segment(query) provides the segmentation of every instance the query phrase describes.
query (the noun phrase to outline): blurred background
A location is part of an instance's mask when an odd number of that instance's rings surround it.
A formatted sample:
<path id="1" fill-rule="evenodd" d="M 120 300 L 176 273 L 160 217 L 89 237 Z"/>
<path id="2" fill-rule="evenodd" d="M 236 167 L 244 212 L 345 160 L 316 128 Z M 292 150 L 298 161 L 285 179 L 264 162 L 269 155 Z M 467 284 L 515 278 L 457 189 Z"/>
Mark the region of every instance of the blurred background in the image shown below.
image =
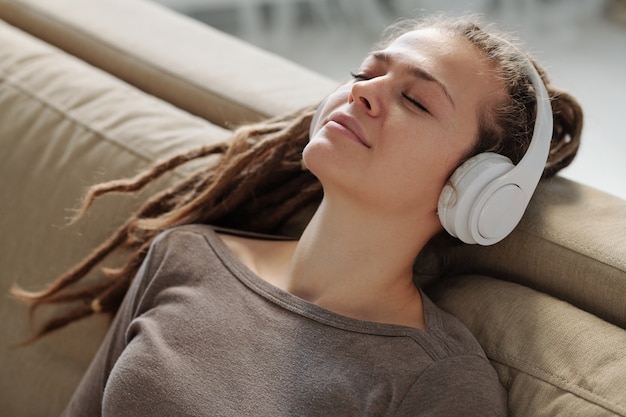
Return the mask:
<path id="1" fill-rule="evenodd" d="M 554 84 L 571 92 L 581 103 L 585 112 L 585 121 L 581 149 L 575 161 L 561 175 L 626 199 L 626 129 L 621 124 L 622 119 L 626 120 L 626 0 L 333 0 L 152 0 L 339 81 L 347 80 L 350 72 L 356 69 L 386 26 L 402 17 L 413 17 L 442 11 L 454 15 L 470 12 L 483 14 L 485 20 L 515 34 L 547 70 Z"/>

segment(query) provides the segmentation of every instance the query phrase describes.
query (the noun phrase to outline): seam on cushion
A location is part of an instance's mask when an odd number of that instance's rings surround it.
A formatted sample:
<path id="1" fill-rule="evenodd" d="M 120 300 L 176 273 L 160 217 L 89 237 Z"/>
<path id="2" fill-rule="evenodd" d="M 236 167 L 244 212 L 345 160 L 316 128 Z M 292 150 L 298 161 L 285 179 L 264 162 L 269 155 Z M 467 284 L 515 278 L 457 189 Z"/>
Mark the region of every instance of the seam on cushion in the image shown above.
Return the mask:
<path id="1" fill-rule="evenodd" d="M 593 301 L 586 296 L 580 297 L 568 290 L 564 293 L 561 289 L 554 287 L 538 286 L 539 280 L 531 285 L 524 280 L 524 284 L 543 292 L 548 288 L 552 288 L 561 295 L 557 298 L 566 300 L 560 296 L 566 295 L 567 301 L 573 305 L 580 307 L 592 314 L 608 322 L 621 328 L 623 327 L 623 322 L 619 319 L 620 315 L 615 313 L 614 309 L 609 311 L 599 307 L 594 307 Z M 619 274 L 626 274 L 626 271 L 614 265 L 609 264 L 605 261 L 591 256 L 587 254 L 576 250 L 571 247 L 565 245 L 565 243 L 573 243 L 573 241 L 567 239 L 562 243 L 557 242 L 550 236 L 546 236 L 527 230 L 522 230 L 523 233 L 546 242 L 574 254 L 587 260 L 585 263 L 597 263 L 615 271 Z M 585 248 L 581 245 L 573 244 L 572 246 L 581 248 Z M 554 294 L 553 290 L 548 290 L 550 294 Z M 618 258 L 609 257 L 610 261 Z"/>
<path id="2" fill-rule="evenodd" d="M 112 43 L 108 43 L 103 41 L 99 38 L 81 29 L 74 24 L 58 20 L 54 15 L 47 14 L 38 9 L 23 7 L 25 9 L 46 19 L 45 20 L 54 22 L 56 26 L 62 26 L 64 30 L 70 29 L 72 32 L 86 39 L 105 46 L 144 67 L 149 68 L 153 68 L 156 72 L 168 76 L 177 80 L 183 80 L 191 86 L 200 90 L 209 92 L 214 96 L 248 111 L 262 117 L 267 117 L 268 115 L 260 112 L 253 108 L 231 99 L 224 95 L 218 93 L 213 90 L 209 90 L 203 85 L 183 78 L 170 71 L 154 65 L 149 61 L 138 57 L 134 55 L 130 55 L 123 49 Z M 80 58 L 76 55 L 69 53 L 73 56 L 86 62 L 84 58 Z M 57 44 L 54 44 L 59 48 L 67 52 L 65 49 Z M 96 66 L 102 70 L 105 69 L 98 66 Z M 112 72 L 104 71 L 112 75 Z M 32 37 L 34 35 L 29 33 Z M 37 37 L 40 40 L 44 40 Z"/>
<path id="3" fill-rule="evenodd" d="M 570 393 L 584 400 L 596 405 L 609 411 L 623 416 L 626 415 L 626 407 L 596 393 L 572 383 L 562 377 L 537 366 L 510 355 L 499 353 L 493 350 L 485 349 L 485 351 L 490 360 L 496 363 L 523 373 L 566 392 Z M 554 380 L 561 381 L 562 385 L 557 384 Z M 503 359 L 510 361 L 505 363 Z"/>
<path id="4" fill-rule="evenodd" d="M 4 83 L 27 95 L 43 105 L 47 108 L 62 116 L 66 119 L 81 127 L 87 131 L 96 134 L 115 146 L 149 163 L 155 163 L 154 159 L 122 143 L 113 137 L 102 131 L 90 125 L 76 117 L 70 112 L 66 111 L 51 101 L 39 95 L 0 69 L 0 74 L 4 75 Z M 184 178 L 184 176 L 176 171 L 173 173 L 180 178 Z"/>
<path id="5" fill-rule="evenodd" d="M 547 294 L 569 303 L 614 325 L 623 328 L 623 320 L 619 320 L 621 316 L 613 311 L 608 311 L 602 308 L 591 308 L 594 304 L 592 299 L 586 296 L 577 295 L 578 293 L 573 293 L 569 287 L 555 286 L 551 284 L 547 285 L 540 279 L 531 279 L 530 281 L 515 271 L 504 268 L 496 263 L 489 263 L 488 266 L 480 265 L 472 269 L 473 273 L 483 274 L 488 275 L 508 281 L 512 281 L 517 283 Z M 582 264 L 598 264 L 617 272 L 617 276 L 626 274 L 625 270 L 615 265 L 610 264 L 606 261 L 576 250 L 565 244 L 574 242 L 565 238 L 563 242 L 556 241 L 551 234 L 546 235 L 522 228 L 518 228 L 516 233 L 521 234 L 544 241 L 548 244 L 587 260 Z M 572 246 L 586 249 L 585 246 L 573 244 Z M 614 257 L 606 257 L 612 260 L 619 259 Z M 541 268 L 535 272 L 541 273 Z"/>
<path id="6" fill-rule="evenodd" d="M 542 240 L 548 241 L 554 245 L 583 256 L 588 259 L 594 260 L 594 261 L 621 272 L 626 273 L 623 269 L 613 264 L 608 264 L 606 260 L 602 260 L 595 258 L 588 254 L 590 248 L 572 239 L 563 239 L 562 243 L 556 241 L 551 234 L 547 235 L 538 233 L 524 228 L 518 228 L 519 231 L 528 235 L 539 238 Z M 607 260 L 616 264 L 618 264 L 620 260 L 618 257 L 612 256 L 606 256 Z M 579 250 L 585 250 L 582 252 Z"/>

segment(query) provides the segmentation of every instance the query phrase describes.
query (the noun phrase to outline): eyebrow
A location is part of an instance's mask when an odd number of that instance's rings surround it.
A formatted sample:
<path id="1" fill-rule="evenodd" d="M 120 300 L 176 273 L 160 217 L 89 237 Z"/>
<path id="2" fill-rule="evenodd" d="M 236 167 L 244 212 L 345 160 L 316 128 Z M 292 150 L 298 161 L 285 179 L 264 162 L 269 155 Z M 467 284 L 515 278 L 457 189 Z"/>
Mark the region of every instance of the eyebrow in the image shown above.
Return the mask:
<path id="1" fill-rule="evenodd" d="M 433 75 L 422 68 L 408 64 L 408 72 L 413 76 L 420 79 L 436 83 L 442 90 L 453 108 L 455 108 L 455 103 L 445 85 Z M 382 51 L 371 52 L 370 56 L 377 60 L 388 64 L 393 60 L 393 56 L 388 52 Z"/>

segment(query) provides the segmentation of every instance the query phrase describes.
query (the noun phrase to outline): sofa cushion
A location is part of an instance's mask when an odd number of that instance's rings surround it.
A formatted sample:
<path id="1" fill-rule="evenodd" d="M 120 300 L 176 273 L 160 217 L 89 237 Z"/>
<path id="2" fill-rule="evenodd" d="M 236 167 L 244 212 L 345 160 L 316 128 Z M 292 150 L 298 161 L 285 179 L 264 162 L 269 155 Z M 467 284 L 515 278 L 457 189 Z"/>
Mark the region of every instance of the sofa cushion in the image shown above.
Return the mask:
<path id="1" fill-rule="evenodd" d="M 569 304 L 521 285 L 481 276 L 464 276 L 444 280 L 429 290 L 429 295 L 443 308 L 461 320 L 475 335 L 495 367 L 509 394 L 509 416 L 562 416 L 575 417 L 626 416 L 626 331 Z"/>
<path id="2" fill-rule="evenodd" d="M 626 201 L 608 194 L 563 178 L 556 177 L 541 183 L 518 227 L 510 236 L 494 246 L 482 247 L 475 245 L 464 245 L 449 253 L 444 263 L 460 273 L 476 273 L 513 281 L 552 295 L 626 329 Z"/>
<path id="3" fill-rule="evenodd" d="M 74 325 L 27 348 L 9 349 L 9 345 L 23 341 L 29 334 L 27 311 L 23 305 L 6 297 L 14 281 L 29 290 L 41 289 L 47 282 L 82 258 L 118 224 L 137 203 L 136 199 L 120 196 L 107 197 L 96 203 L 87 217 L 73 226 L 67 226 L 67 219 L 86 187 L 96 182 L 129 176 L 165 155 L 229 137 L 229 132 L 146 94 L 87 64 L 31 37 L 0 21 L 0 178 L 0 231 L 0 262 L 2 266 L 0 314 L 3 324 L 0 328 L 0 370 L 0 408 L 3 416 L 57 415 L 68 399 L 99 343 L 107 320 L 97 319 Z M 193 167 L 182 167 L 177 173 L 160 181 L 157 187 L 163 187 Z"/>

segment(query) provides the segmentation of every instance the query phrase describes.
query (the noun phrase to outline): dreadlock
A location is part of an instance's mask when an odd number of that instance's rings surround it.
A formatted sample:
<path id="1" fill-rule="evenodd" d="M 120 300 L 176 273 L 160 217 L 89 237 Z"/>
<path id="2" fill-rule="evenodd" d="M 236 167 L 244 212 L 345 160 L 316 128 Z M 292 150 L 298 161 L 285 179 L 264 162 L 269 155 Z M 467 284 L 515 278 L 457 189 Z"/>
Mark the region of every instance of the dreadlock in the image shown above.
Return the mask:
<path id="1" fill-rule="evenodd" d="M 262 233 L 277 233 L 290 217 L 309 205 L 319 203 L 322 195 L 321 186 L 312 174 L 302 168 L 301 153 L 308 139 L 308 130 L 314 110 L 310 108 L 289 115 L 238 128 L 227 142 L 209 145 L 187 151 L 160 162 L 133 178 L 112 181 L 92 186 L 82 200 L 73 221 L 82 217 L 99 197 L 113 193 L 136 193 L 165 174 L 186 163 L 213 155 L 220 155 L 219 161 L 211 166 L 200 169 L 178 183 L 146 200 L 136 211 L 103 242 L 79 263 L 58 277 L 42 292 L 28 292 L 15 287 L 12 292 L 15 296 L 30 303 L 31 316 L 43 304 L 73 303 L 73 307 L 67 312 L 45 323 L 26 343 L 30 343 L 48 333 L 96 313 L 115 313 L 145 257 L 153 240 L 163 230 L 183 224 L 200 223 Z M 128 253 L 125 262 L 115 268 L 102 268 L 101 278 L 76 290 L 76 285 L 113 253 L 120 250 Z"/>

